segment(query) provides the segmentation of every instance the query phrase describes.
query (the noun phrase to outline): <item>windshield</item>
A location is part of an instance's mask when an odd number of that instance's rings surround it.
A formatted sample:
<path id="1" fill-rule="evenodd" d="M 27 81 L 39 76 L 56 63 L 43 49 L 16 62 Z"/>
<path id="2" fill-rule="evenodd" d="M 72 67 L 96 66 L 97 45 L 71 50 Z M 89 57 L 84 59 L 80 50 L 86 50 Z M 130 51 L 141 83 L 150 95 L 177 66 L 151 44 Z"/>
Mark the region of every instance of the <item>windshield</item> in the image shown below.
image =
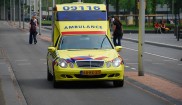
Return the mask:
<path id="1" fill-rule="evenodd" d="M 57 14 L 57 21 L 94 21 L 107 20 L 106 13 L 106 11 L 59 11 Z"/>
<path id="2" fill-rule="evenodd" d="M 76 49 L 113 49 L 113 47 L 108 39 L 106 35 L 72 35 L 72 36 L 70 35 L 68 36 L 64 36 L 62 37 L 60 42 L 59 49 L 63 50 Z"/>

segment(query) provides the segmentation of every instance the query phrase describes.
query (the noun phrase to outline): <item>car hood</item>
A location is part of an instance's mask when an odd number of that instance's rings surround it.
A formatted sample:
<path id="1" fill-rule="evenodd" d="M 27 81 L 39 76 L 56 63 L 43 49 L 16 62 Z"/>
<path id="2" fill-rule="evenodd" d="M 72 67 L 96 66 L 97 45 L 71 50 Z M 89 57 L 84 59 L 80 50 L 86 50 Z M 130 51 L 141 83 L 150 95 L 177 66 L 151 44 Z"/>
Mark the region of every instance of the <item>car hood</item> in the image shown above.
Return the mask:
<path id="1" fill-rule="evenodd" d="M 119 56 L 118 52 L 114 49 L 111 49 L 107 50 L 58 50 L 59 57 L 65 59 L 70 62 L 73 62 L 77 60 L 101 60 L 110 61 Z"/>

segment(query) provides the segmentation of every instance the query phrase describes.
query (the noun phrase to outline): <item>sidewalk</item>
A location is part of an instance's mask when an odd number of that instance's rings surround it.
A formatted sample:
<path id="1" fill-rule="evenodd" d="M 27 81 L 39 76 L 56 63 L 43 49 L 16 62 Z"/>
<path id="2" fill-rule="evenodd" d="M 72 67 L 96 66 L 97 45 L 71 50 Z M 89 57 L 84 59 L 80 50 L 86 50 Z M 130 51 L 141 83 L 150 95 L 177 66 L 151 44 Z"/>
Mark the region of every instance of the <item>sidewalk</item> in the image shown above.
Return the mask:
<path id="1" fill-rule="evenodd" d="M 136 71 L 126 71 L 125 74 L 126 79 L 126 83 L 134 86 L 146 92 L 161 98 L 162 99 L 168 101 L 172 104 L 174 104 L 178 105 L 182 104 L 182 87 L 181 87 L 162 78 L 155 76 L 156 75 L 145 74 L 145 76 L 138 76 Z M 182 49 L 182 39 L 179 40 L 181 41 L 177 41 L 177 40 L 173 34 L 145 34 L 145 43 L 149 44 L 158 45 L 162 45 L 166 47 L 169 47 Z M 9 88 L 10 90 L 5 89 L 5 86 L 3 85 L 5 82 L 8 84 L 14 85 L 13 82 L 6 82 L 4 78 L 4 76 L 1 76 L 1 82 L 0 87 L 3 87 L 6 92 L 2 92 L 4 93 L 5 102 L 8 103 L 14 103 L 13 100 L 8 99 L 8 92 L 9 91 L 13 90 Z M 137 42 L 137 40 L 138 34 L 124 34 L 123 39 L 123 40 L 127 40 Z M 49 42 L 50 42 L 51 38 L 47 35 L 42 34 L 39 38 L 40 38 Z M 19 24 L 18 22 L 14 25 L 10 25 L 16 28 L 18 28 Z M 25 29 L 27 32 L 29 25 L 27 22 L 25 25 Z M 43 30 L 48 29 L 50 30 L 52 28 L 48 27 L 44 27 Z M 18 96 L 11 95 L 10 97 L 16 97 Z M 9 76 L 13 75 L 9 73 L 8 76 Z M 164 84 L 162 87 L 161 84 Z M 3 64 L 5 63 L 0 62 Z M 10 81 L 12 80 L 7 80 Z M 10 104 L 5 104 L 8 105 Z M 21 30 L 23 30 L 22 28 Z M 8 69 L 7 67 L 6 69 Z M 8 73 L 7 71 L 6 73 Z M 15 92 L 11 92 L 13 93 Z M 1 97 L 1 93 L 0 95 Z M 10 98 L 12 99 L 14 98 Z M 16 105 L 16 102 L 15 103 Z"/>
<path id="2" fill-rule="evenodd" d="M 150 34 L 145 34 L 143 37 L 146 44 L 148 44 L 160 46 L 173 48 L 178 49 L 182 49 L 182 40 L 181 38 L 178 42 L 175 35 L 174 37 L 174 34 L 167 33 L 159 34 L 152 33 Z M 138 34 L 136 33 L 132 33 L 130 34 L 124 34 L 123 36 L 123 40 L 133 41 L 134 42 L 138 42 Z"/>

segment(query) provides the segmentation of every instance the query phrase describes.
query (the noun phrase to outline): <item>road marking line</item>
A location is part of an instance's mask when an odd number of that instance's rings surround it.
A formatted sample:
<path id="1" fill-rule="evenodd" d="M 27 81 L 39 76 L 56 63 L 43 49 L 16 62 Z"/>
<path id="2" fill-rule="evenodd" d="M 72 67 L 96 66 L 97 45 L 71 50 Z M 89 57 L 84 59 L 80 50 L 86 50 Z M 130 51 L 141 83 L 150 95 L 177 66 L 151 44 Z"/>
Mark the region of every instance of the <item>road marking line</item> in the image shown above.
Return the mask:
<path id="1" fill-rule="evenodd" d="M 124 62 L 126 60 L 130 60 L 128 58 L 124 58 Z"/>
<path id="2" fill-rule="evenodd" d="M 40 61 L 45 61 L 47 59 L 40 59 Z"/>
<path id="3" fill-rule="evenodd" d="M 151 62 L 153 60 L 149 59 L 144 59 L 144 61 Z"/>
<path id="4" fill-rule="evenodd" d="M 46 65 L 48 63 L 43 63 Z"/>
<path id="5" fill-rule="evenodd" d="M 139 63 L 125 63 L 128 64 L 137 65 Z"/>
<path id="6" fill-rule="evenodd" d="M 136 70 L 136 68 L 131 68 L 132 70 Z"/>
<path id="7" fill-rule="evenodd" d="M 25 65 L 31 65 L 31 63 L 20 63 L 16 65 L 22 66 Z"/>
<path id="8" fill-rule="evenodd" d="M 164 63 L 153 63 L 151 64 L 161 65 Z"/>
<path id="9" fill-rule="evenodd" d="M 180 61 L 178 59 L 167 57 L 155 54 L 149 53 L 150 52 L 145 52 L 143 53 L 147 54 L 159 57 L 168 59 L 176 61 Z M 123 48 L 134 51 L 138 52 L 138 50 L 133 49 L 124 47 Z"/>
<path id="10" fill-rule="evenodd" d="M 15 62 L 20 62 L 29 61 L 26 59 L 22 59 L 18 60 L 15 60 Z"/>
<path id="11" fill-rule="evenodd" d="M 129 68 L 129 66 L 124 66 L 127 68 Z"/>
<path id="12" fill-rule="evenodd" d="M 173 60 L 164 60 L 162 61 L 169 62 L 173 62 Z"/>
<path id="13" fill-rule="evenodd" d="M 125 49 L 132 50 L 133 51 L 137 51 L 135 52 L 139 51 L 134 49 L 123 47 Z"/>

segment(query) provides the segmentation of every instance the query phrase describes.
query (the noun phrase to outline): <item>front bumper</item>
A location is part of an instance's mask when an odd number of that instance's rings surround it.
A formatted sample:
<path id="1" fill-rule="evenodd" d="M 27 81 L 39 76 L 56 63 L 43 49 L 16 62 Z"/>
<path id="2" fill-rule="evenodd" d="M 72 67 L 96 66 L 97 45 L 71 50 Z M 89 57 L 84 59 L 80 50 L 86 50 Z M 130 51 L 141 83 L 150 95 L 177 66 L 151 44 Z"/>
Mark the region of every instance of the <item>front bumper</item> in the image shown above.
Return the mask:
<path id="1" fill-rule="evenodd" d="M 58 66 L 54 69 L 55 80 L 58 81 L 108 81 L 119 80 L 123 80 L 124 78 L 124 65 L 119 66 L 121 67 L 113 68 L 115 67 L 107 68 L 91 68 L 87 69 L 83 68 L 84 69 L 80 68 L 62 68 Z M 97 75 L 91 74 L 93 75 L 84 75 L 80 72 L 86 71 L 84 70 L 89 71 L 97 71 L 97 70 L 101 71 L 100 74 L 95 74 Z"/>

